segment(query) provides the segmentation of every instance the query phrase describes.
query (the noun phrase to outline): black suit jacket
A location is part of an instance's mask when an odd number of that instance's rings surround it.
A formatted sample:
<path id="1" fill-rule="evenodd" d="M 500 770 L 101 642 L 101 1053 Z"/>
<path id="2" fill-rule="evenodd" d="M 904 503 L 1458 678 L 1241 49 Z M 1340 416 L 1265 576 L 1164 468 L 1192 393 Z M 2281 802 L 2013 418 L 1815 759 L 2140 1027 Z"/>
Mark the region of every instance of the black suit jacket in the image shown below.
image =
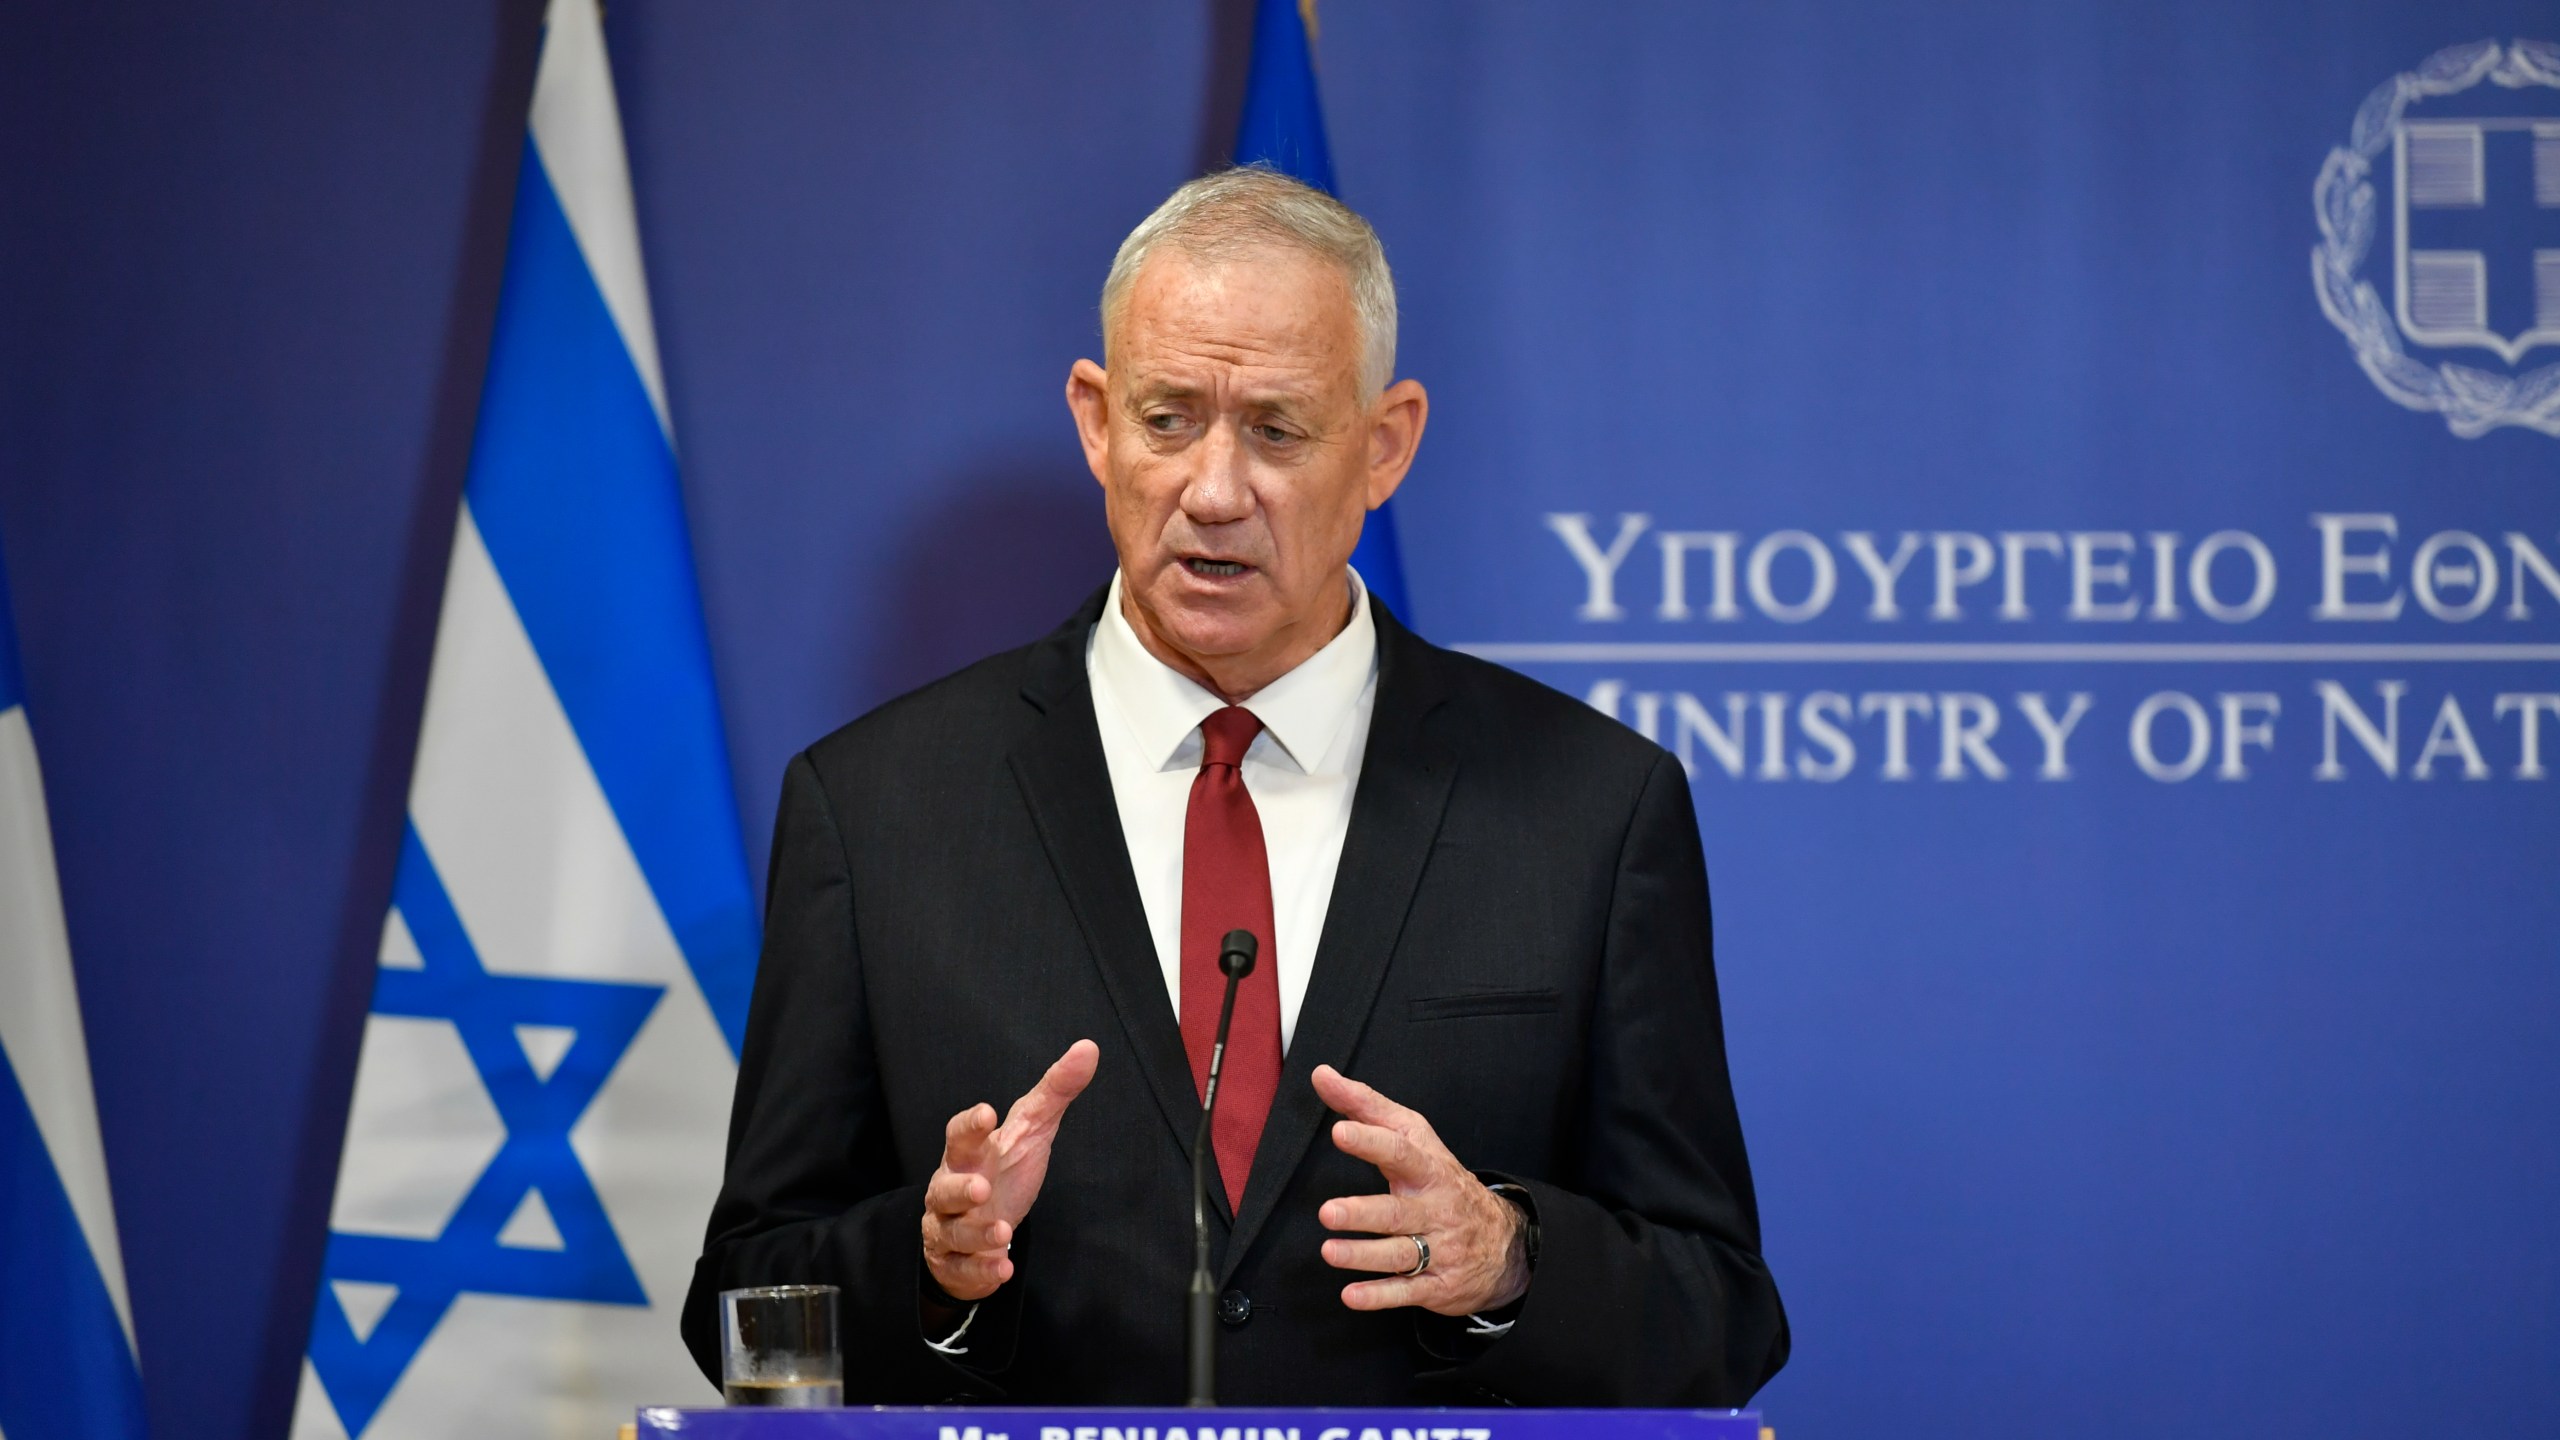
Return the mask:
<path id="1" fill-rule="evenodd" d="M 1423 643 L 1376 606 L 1381 668 L 1372 728 L 1315 968 L 1240 1210 L 1213 1220 L 1220 1287 L 1251 1308 L 1221 1335 L 1220 1398 L 1234 1404 L 1737 1405 L 1784 1363 L 1789 1331 L 1759 1248 L 1756 1208 L 1724 1055 L 1702 852 L 1685 775 L 1667 752 L 1576 701 L 1503 669 Z M 1179 1403 L 1184 1387 L 1182 1312 L 1190 1265 L 1189 1152 L 1199 1103 L 1118 823 L 1083 658 L 1100 594 L 1054 633 L 884 706 L 812 746 L 788 766 L 772 853 L 764 948 L 734 1101 L 726 1173 L 682 1323 L 705 1374 L 719 1374 L 717 1292 L 750 1283 L 821 1282 L 842 1285 L 848 1398 L 860 1402 Z M 1357 1313 L 1339 1303 L 1348 1276 L 1320 1260 L 1322 1200 L 1383 1189 L 1379 1173 L 1335 1150 L 1308 1075 L 1326 1061 L 1423 1113 L 1463 1163 L 1529 1189 L 1544 1245 L 1514 1330 L 1488 1344 L 1421 1310 Z M 1078 1037 L 1100 1043 L 1099 1074 L 1064 1120 L 1044 1190 L 1014 1242 L 1017 1274 L 978 1318 L 965 1361 L 928 1350 L 919 1326 L 921 1197 L 951 1115 L 981 1100 L 1003 1109 Z"/>

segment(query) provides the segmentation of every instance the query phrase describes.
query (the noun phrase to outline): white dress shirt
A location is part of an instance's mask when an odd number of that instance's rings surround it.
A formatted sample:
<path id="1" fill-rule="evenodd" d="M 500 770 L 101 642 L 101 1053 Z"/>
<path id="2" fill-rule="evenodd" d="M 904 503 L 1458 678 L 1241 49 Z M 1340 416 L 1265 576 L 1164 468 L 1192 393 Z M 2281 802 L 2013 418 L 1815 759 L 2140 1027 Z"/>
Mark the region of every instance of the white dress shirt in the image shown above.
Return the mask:
<path id="1" fill-rule="evenodd" d="M 1243 702 L 1263 724 L 1239 768 L 1260 820 L 1270 867 L 1275 934 L 1263 960 L 1276 966 L 1283 1051 L 1294 1033 L 1326 918 L 1372 718 L 1378 670 L 1377 639 L 1364 585 L 1354 571 L 1351 621 L 1326 647 Z M 1182 867 L 1189 796 L 1202 756 L 1201 722 L 1225 702 L 1147 652 L 1123 613 L 1121 580 L 1115 575 L 1103 614 L 1088 640 L 1087 664 L 1100 736 L 1126 844 L 1173 1010 L 1181 1014 Z"/>

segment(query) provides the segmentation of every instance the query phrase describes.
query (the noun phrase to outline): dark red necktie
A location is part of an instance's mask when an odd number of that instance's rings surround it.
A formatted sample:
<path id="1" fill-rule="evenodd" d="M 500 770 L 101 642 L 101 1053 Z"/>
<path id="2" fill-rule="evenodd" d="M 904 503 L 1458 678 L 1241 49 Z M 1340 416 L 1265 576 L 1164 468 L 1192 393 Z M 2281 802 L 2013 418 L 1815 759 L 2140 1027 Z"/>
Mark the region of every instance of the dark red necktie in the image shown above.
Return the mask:
<path id="1" fill-rule="evenodd" d="M 1259 817 L 1240 772 L 1241 761 L 1262 723 L 1246 709 L 1228 705 L 1202 722 L 1203 758 L 1189 797 L 1183 852 L 1180 1005 L 1181 1026 L 1197 1089 L 1204 1092 L 1225 982 L 1217 961 L 1224 934 L 1240 927 L 1255 934 L 1259 952 L 1255 968 L 1239 985 L 1213 1125 L 1213 1147 L 1231 1207 L 1240 1205 L 1254 1152 L 1278 1087 L 1281 1053 L 1272 892 L 1266 848 Z"/>

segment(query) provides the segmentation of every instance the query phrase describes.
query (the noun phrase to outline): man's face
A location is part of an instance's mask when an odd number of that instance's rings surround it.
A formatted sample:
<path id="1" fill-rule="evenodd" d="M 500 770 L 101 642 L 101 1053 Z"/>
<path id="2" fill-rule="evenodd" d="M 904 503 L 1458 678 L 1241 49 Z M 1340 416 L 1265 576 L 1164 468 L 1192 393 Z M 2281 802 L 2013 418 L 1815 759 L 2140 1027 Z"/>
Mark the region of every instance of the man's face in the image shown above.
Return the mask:
<path id="1" fill-rule="evenodd" d="M 1180 669 L 1204 672 L 1232 699 L 1276 678 L 1331 639 L 1348 617 L 1345 566 L 1368 510 L 1388 499 L 1408 467 L 1423 424 L 1422 388 L 1408 380 L 1373 400 L 1363 393 L 1361 336 L 1348 285 L 1335 268 L 1312 256 L 1277 247 L 1206 263 L 1169 247 L 1148 258 L 1131 287 L 1110 338 L 1108 370 L 1080 361 L 1067 387 L 1089 463 L 1106 493 L 1107 515 L 1137 628 Z"/>

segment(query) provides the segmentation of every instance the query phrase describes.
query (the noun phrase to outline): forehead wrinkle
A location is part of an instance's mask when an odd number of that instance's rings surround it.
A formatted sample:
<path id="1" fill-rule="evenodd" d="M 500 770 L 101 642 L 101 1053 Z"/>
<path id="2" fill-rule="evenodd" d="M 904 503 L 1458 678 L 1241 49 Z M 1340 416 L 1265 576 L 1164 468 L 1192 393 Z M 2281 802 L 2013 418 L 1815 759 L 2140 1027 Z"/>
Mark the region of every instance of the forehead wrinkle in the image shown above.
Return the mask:
<path id="1" fill-rule="evenodd" d="M 1335 358 L 1322 343 L 1303 343 L 1306 337 L 1283 326 L 1283 333 L 1273 336 L 1186 333 L 1179 324 L 1161 324 L 1148 328 L 1157 333 L 1132 335 L 1129 349 L 1143 361 L 1169 359 L 1240 369 L 1295 370 L 1313 374 L 1331 368 Z"/>
<path id="2" fill-rule="evenodd" d="M 1250 405 L 1319 404 L 1327 392 L 1326 367 L 1301 363 L 1273 363 L 1264 356 L 1213 343 L 1192 347 L 1167 346 L 1170 356 L 1134 356 L 1127 362 L 1129 395 L 1183 397 L 1209 395 Z"/>

